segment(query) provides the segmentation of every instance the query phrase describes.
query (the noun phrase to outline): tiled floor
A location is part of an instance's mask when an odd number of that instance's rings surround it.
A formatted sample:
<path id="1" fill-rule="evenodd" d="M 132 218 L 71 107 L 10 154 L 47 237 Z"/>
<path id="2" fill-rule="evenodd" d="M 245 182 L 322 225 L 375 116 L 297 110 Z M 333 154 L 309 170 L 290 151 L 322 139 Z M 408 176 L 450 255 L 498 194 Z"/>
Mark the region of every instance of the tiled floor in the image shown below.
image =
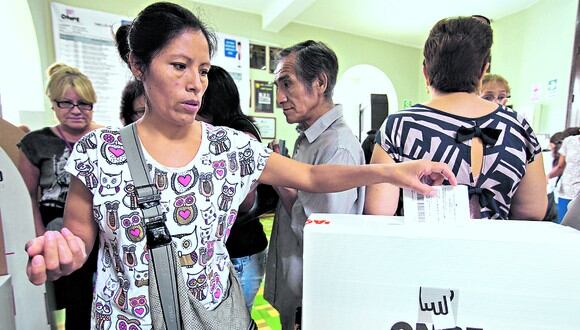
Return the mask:
<path id="1" fill-rule="evenodd" d="M 263 282 L 254 302 L 252 313 L 252 317 L 258 325 L 259 330 L 279 330 L 281 329 L 278 312 L 263 298 Z M 273 216 L 269 215 L 261 218 L 260 220 L 262 223 L 265 231 L 268 238 L 269 239 L 271 232 L 273 220 Z"/>

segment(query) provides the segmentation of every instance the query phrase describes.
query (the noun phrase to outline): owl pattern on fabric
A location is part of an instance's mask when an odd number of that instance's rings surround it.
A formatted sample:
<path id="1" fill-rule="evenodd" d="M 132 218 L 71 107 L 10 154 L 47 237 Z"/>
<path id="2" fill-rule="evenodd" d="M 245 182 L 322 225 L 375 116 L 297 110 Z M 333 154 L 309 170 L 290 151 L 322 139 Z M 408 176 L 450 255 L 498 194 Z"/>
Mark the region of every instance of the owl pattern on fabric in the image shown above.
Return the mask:
<path id="1" fill-rule="evenodd" d="M 154 182 L 156 186 L 160 191 L 164 190 L 168 188 L 168 183 L 167 172 L 163 171 L 159 169 L 155 168 Z"/>
<path id="2" fill-rule="evenodd" d="M 237 216 L 237 209 L 259 177 L 262 169 L 255 164 L 265 164 L 271 151 L 247 136 L 225 127 L 216 127 L 203 123 L 198 154 L 192 157 L 192 161 L 180 168 L 170 168 L 159 163 L 144 150 L 144 156 L 151 179 L 160 191 L 162 210 L 166 212 L 166 223 L 172 238 L 190 296 L 200 301 L 206 308 L 211 309 L 221 302 L 229 286 L 229 256 L 224 243 Z M 148 329 L 152 327 L 149 300 L 149 268 L 150 257 L 146 246 L 145 223 L 142 211 L 138 208 L 133 180 L 127 164 L 125 150 L 118 130 L 110 128 L 96 129 L 81 139 L 70 156 L 65 170 L 78 178 L 93 195 L 93 217 L 98 224 L 100 241 L 94 245 L 101 247 L 94 293 L 93 310 L 99 305 L 99 318 L 93 318 L 92 329 Z"/>
<path id="3" fill-rule="evenodd" d="M 195 203 L 196 199 L 194 193 L 176 197 L 174 204 L 174 209 L 173 218 L 175 222 L 179 225 L 183 226 L 188 225 L 196 219 L 198 214 L 198 211 Z"/>
<path id="4" fill-rule="evenodd" d="M 218 180 L 222 180 L 226 177 L 227 173 L 226 162 L 225 160 L 219 160 L 221 161 L 216 161 L 212 163 L 214 177 Z"/>
<path id="5" fill-rule="evenodd" d="M 131 309 L 133 315 L 141 319 L 142 318 L 146 316 L 149 312 L 149 307 L 147 303 L 147 297 L 144 295 L 139 295 L 141 296 L 130 298 L 129 301 L 129 305 Z"/>
<path id="6" fill-rule="evenodd" d="M 210 201 L 210 197 L 214 194 L 214 185 L 211 171 L 207 173 L 201 173 L 200 177 L 199 192 L 201 195 L 205 197 L 206 201 Z"/>
<path id="7" fill-rule="evenodd" d="M 210 142 L 209 149 L 210 152 L 215 155 L 219 155 L 230 150 L 231 146 L 231 141 L 228 136 L 226 130 L 220 127 L 216 127 L 209 131 L 208 138 Z"/>
<path id="8" fill-rule="evenodd" d="M 120 187 L 122 183 L 122 173 L 108 173 L 104 171 L 100 171 L 99 194 L 102 196 L 112 196 L 119 192 L 121 188 Z"/>
<path id="9" fill-rule="evenodd" d="M 101 146 L 101 154 L 109 164 L 114 164 L 118 165 L 126 163 L 126 157 L 124 148 L 122 146 L 121 140 L 121 136 L 116 134 L 111 130 L 103 129 L 101 132 L 101 138 L 104 142 Z"/>
<path id="10" fill-rule="evenodd" d="M 232 203 L 234 195 L 235 196 L 237 183 L 233 184 L 229 182 L 226 180 L 223 184 L 222 188 L 222 192 L 218 198 L 218 201 L 219 209 L 223 211 L 227 211 L 230 207 Z"/>
<path id="11" fill-rule="evenodd" d="M 255 166 L 254 151 L 253 151 L 248 142 L 248 145 L 243 147 L 241 152 L 238 152 L 239 156 L 239 160 L 241 171 L 241 176 L 243 177 L 249 175 L 251 175 L 255 170 Z"/>
<path id="12" fill-rule="evenodd" d="M 131 319 L 123 315 L 119 315 L 116 324 L 116 330 L 142 330 L 141 323 L 139 320 L 135 319 Z M 146 327 L 149 328 L 151 327 Z"/>
<path id="13" fill-rule="evenodd" d="M 97 148 L 97 139 L 96 135 L 92 132 L 83 137 L 76 143 L 75 148 L 79 153 L 86 153 L 88 150 Z"/>
<path id="14" fill-rule="evenodd" d="M 180 194 L 190 190 L 197 182 L 199 176 L 197 168 L 194 167 L 190 170 L 185 171 L 180 173 L 176 173 L 171 176 L 171 187 L 175 194 Z"/>
<path id="15" fill-rule="evenodd" d="M 134 242 L 139 242 L 144 239 L 145 233 L 144 222 L 141 216 L 139 211 L 135 211 L 129 214 L 121 216 L 120 223 L 121 221 L 121 225 L 125 230 L 125 234 L 129 241 Z"/>
<path id="16" fill-rule="evenodd" d="M 111 319 L 112 309 L 111 305 L 109 301 L 105 301 L 104 299 L 97 295 L 97 298 L 95 304 L 94 315 L 95 325 L 95 329 L 102 330 L 106 330 L 110 328 L 112 321 Z"/>
<path id="17" fill-rule="evenodd" d="M 80 176 L 82 177 L 86 187 L 90 189 L 94 188 L 98 185 L 98 180 L 94 173 L 94 166 L 87 160 L 83 161 L 75 160 L 75 167 L 78 171 Z"/>

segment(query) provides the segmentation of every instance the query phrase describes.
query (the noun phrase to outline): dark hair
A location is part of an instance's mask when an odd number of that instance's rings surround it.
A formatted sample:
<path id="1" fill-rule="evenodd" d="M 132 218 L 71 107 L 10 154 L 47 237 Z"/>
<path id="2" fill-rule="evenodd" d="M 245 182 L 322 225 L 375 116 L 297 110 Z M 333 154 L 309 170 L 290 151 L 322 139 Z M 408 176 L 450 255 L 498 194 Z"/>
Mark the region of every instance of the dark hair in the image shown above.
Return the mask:
<path id="1" fill-rule="evenodd" d="M 133 54 L 141 67 L 140 69 L 145 72 L 153 59 L 172 39 L 184 31 L 189 29 L 202 32 L 208 43 L 210 57 L 212 56 L 216 48 L 216 37 L 198 18 L 187 9 L 175 4 L 166 2 L 159 2 L 150 5 L 141 11 L 131 24 L 122 26 L 117 30 L 115 38 L 117 43 L 117 49 L 122 59 L 127 63 L 129 59 L 129 53 Z"/>
<path id="2" fill-rule="evenodd" d="M 233 79 L 227 71 L 221 67 L 212 65 L 208 73 L 208 86 L 203 96 L 201 108 L 197 114 L 208 120 L 212 125 L 219 126 L 225 126 L 241 130 L 243 129 L 235 124 L 244 121 L 246 125 L 248 121 L 252 124 L 253 120 L 242 112 L 240 105 L 240 96 L 236 85 Z M 260 132 L 251 132 L 258 138 Z"/>
<path id="3" fill-rule="evenodd" d="M 120 114 L 120 118 L 125 126 L 130 124 L 135 120 L 133 120 L 135 113 L 133 106 L 133 103 L 135 99 L 144 94 L 143 85 L 135 80 L 130 80 L 127 84 L 123 90 L 121 97 Z"/>
<path id="4" fill-rule="evenodd" d="M 561 144 L 565 136 L 564 137 L 564 132 L 558 132 L 554 134 L 550 137 L 550 138 L 549 142 L 557 145 Z"/>
<path id="5" fill-rule="evenodd" d="M 377 131 L 376 129 L 372 129 L 367 132 L 367 136 L 363 141 L 361 144 L 361 147 L 363 151 L 365 158 L 365 160 L 366 164 L 370 164 L 370 162 L 372 155 L 375 143 Z"/>
<path id="6" fill-rule="evenodd" d="M 286 48 L 280 51 L 278 55 L 279 60 L 283 59 L 291 55 L 295 54 L 295 69 L 297 76 L 304 84 L 310 93 L 312 84 L 321 74 L 325 74 L 328 80 L 326 89 L 324 95 L 327 99 L 331 99 L 337 78 L 338 70 L 338 60 L 336 54 L 328 47 L 324 43 L 311 40 L 308 40 Z"/>
<path id="7" fill-rule="evenodd" d="M 471 17 L 458 17 L 440 20 L 431 30 L 424 47 L 425 69 L 431 86 L 439 91 L 448 93 L 453 92 L 466 92 L 470 93 L 477 92 L 479 86 L 479 82 L 485 66 L 489 61 L 492 42 L 492 29 L 489 25 Z"/>
<path id="8" fill-rule="evenodd" d="M 570 136 L 573 136 L 580 135 L 580 128 L 578 127 L 567 127 L 563 132 L 563 138 L 561 139 L 564 139 Z"/>

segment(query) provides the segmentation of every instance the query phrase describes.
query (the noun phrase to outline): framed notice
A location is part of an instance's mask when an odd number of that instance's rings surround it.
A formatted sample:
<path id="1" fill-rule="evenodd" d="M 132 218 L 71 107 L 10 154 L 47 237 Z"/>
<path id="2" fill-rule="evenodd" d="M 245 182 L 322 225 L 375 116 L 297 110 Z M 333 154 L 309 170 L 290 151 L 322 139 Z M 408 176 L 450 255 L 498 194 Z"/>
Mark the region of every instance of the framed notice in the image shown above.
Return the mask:
<path id="1" fill-rule="evenodd" d="M 270 73 L 274 73 L 278 60 L 278 56 L 279 52 L 283 49 L 280 48 L 274 47 L 269 47 L 269 71 Z"/>
<path id="2" fill-rule="evenodd" d="M 255 108 L 255 112 L 269 113 L 273 113 L 274 95 L 274 88 L 273 84 L 265 81 L 254 81 L 254 92 Z"/>
<path id="3" fill-rule="evenodd" d="M 249 48 L 250 56 L 250 68 L 254 69 L 265 70 L 266 68 L 266 46 L 253 44 L 250 44 Z"/>
<path id="4" fill-rule="evenodd" d="M 272 139 L 276 138 L 276 118 L 272 117 L 267 117 L 253 116 L 254 122 L 254 123 L 258 128 L 263 139 Z"/>

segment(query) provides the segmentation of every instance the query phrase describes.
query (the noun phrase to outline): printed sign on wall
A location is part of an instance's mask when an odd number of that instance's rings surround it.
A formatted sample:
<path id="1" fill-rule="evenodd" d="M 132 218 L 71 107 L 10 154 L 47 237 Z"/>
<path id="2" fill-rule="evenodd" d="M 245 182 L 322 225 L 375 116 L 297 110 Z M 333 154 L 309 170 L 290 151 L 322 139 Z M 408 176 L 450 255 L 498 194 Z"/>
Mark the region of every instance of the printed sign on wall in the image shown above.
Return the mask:
<path id="1" fill-rule="evenodd" d="M 119 26 L 132 20 L 128 18 L 108 13 L 69 6 L 53 2 L 51 5 L 52 13 L 53 35 L 57 62 L 61 62 L 76 67 L 90 79 L 97 94 L 97 102 L 94 106 L 94 113 L 93 118 L 96 122 L 106 125 L 119 126 L 119 110 L 121 93 L 126 83 L 132 76 L 127 66 L 119 56 L 112 32 Z"/>
<path id="2" fill-rule="evenodd" d="M 255 112 L 273 113 L 274 94 L 273 91 L 274 91 L 273 84 L 263 81 L 254 81 Z"/>
<path id="3" fill-rule="evenodd" d="M 247 113 L 249 109 L 250 95 L 250 88 L 248 84 L 250 80 L 249 65 L 249 40 L 238 36 L 217 32 L 218 44 L 217 50 L 212 61 L 212 65 L 217 65 L 228 71 L 237 85 L 240 96 L 240 104 L 244 113 Z"/>

